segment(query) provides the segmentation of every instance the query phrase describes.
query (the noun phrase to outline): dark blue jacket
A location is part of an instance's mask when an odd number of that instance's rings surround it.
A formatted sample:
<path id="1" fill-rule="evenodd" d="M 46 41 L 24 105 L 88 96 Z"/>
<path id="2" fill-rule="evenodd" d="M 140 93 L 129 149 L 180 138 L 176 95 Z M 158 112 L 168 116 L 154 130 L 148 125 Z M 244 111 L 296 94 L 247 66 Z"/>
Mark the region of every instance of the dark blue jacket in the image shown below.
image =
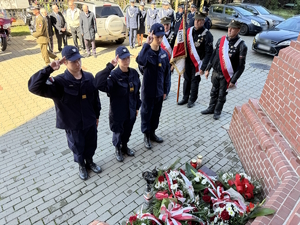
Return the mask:
<path id="1" fill-rule="evenodd" d="M 193 13 L 190 12 L 187 17 L 187 21 L 188 25 L 187 28 L 194 26 L 194 22 L 195 18 L 194 20 L 195 16 L 195 12 Z"/>
<path id="2" fill-rule="evenodd" d="M 110 98 L 110 108 L 109 115 L 110 127 L 113 132 L 121 132 L 123 129 L 123 123 L 127 120 L 131 120 L 136 118 L 136 110 L 139 110 L 141 104 L 140 95 L 140 82 L 139 75 L 135 69 L 129 68 L 129 74 L 122 72 L 119 67 L 114 70 L 114 66 L 110 63 L 108 63 L 105 69 L 97 73 L 94 82 L 95 87 L 101 91 L 107 93 Z"/>
<path id="3" fill-rule="evenodd" d="M 143 73 L 142 89 L 141 90 L 142 100 L 146 97 L 160 97 L 167 93 L 168 84 L 170 73 L 170 66 L 169 59 L 167 53 L 163 49 L 159 48 L 159 54 L 152 50 L 149 44 L 145 43 L 142 49 L 136 58 L 136 62 L 138 63 L 140 71 Z"/>
<path id="4" fill-rule="evenodd" d="M 72 74 L 66 69 L 64 73 L 53 78 L 49 78 L 50 74 L 54 71 L 49 65 L 43 69 L 39 71 L 30 78 L 28 84 L 29 91 L 35 94 L 43 97 L 50 98 L 54 101 L 56 112 L 56 127 L 61 129 L 72 130 L 79 130 L 87 128 L 95 124 L 100 115 L 101 108 L 98 90 L 94 87 L 93 82 L 94 78 L 92 74 L 87 72 L 82 71 L 82 80 L 76 80 Z"/>

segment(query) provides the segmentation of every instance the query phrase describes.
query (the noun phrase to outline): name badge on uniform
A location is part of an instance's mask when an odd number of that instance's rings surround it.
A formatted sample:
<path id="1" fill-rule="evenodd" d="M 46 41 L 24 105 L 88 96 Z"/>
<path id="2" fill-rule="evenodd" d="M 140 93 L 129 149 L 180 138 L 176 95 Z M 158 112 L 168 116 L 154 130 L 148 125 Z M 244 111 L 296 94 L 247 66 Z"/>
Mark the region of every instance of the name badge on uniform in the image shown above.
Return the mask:
<path id="1" fill-rule="evenodd" d="M 160 67 L 163 65 L 160 63 L 157 65 Z"/>
<path id="2" fill-rule="evenodd" d="M 132 82 L 129 83 L 130 91 L 130 92 L 134 92 L 134 86 Z"/>
<path id="3" fill-rule="evenodd" d="M 86 95 L 82 95 L 82 99 L 86 99 Z"/>
<path id="4" fill-rule="evenodd" d="M 160 57 L 163 58 L 167 57 L 166 56 L 166 54 L 164 54 Z"/>

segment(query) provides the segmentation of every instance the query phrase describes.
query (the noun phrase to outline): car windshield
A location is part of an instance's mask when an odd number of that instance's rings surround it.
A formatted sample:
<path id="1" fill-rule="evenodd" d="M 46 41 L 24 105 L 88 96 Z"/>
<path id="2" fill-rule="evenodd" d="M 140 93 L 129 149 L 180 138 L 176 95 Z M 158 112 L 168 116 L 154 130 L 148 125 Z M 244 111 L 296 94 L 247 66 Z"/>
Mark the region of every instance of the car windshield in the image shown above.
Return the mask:
<path id="1" fill-rule="evenodd" d="M 111 15 L 115 15 L 120 17 L 124 17 L 123 13 L 122 12 L 118 6 L 106 6 L 102 7 L 102 6 L 100 7 L 96 7 L 96 18 L 106 18 Z"/>
<path id="2" fill-rule="evenodd" d="M 254 14 L 240 7 L 235 7 L 235 8 L 238 12 L 244 16 L 249 16 L 254 15 Z"/>
<path id="3" fill-rule="evenodd" d="M 300 32 L 300 19 L 299 17 L 297 18 L 291 18 L 286 20 L 282 22 L 278 25 L 277 24 L 276 28 L 290 31 L 299 32 Z"/>
<path id="4" fill-rule="evenodd" d="M 265 15 L 269 15 L 270 13 L 267 9 L 261 6 L 257 6 L 254 8 L 258 11 L 259 11 L 260 14 Z"/>

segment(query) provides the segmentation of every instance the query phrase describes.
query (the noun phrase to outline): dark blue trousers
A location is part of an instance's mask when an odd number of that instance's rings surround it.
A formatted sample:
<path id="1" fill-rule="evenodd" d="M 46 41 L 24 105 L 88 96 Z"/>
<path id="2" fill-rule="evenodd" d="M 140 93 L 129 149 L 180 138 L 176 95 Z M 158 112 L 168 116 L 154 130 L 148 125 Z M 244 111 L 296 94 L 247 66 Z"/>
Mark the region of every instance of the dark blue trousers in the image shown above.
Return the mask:
<path id="1" fill-rule="evenodd" d="M 120 147 L 121 143 L 123 147 L 127 146 L 128 141 L 129 143 L 129 138 L 130 138 L 133 127 L 136 120 L 136 118 L 133 119 L 129 119 L 125 121 L 124 120 L 123 126 L 122 124 L 123 130 L 120 132 L 113 132 L 112 142 L 115 147 Z"/>
<path id="2" fill-rule="evenodd" d="M 88 128 L 81 130 L 66 130 L 66 134 L 69 148 L 72 150 L 74 157 L 74 161 L 80 164 L 85 164 L 84 160 L 92 160 L 93 157 L 95 153 L 95 151 L 97 147 L 97 128 L 96 124 Z"/>
<path id="3" fill-rule="evenodd" d="M 157 97 L 151 98 L 145 97 L 142 99 L 141 112 L 141 129 L 142 133 L 150 134 L 155 132 L 155 131 L 158 127 L 160 114 L 161 112 L 163 100 L 163 96 L 159 97 Z"/>

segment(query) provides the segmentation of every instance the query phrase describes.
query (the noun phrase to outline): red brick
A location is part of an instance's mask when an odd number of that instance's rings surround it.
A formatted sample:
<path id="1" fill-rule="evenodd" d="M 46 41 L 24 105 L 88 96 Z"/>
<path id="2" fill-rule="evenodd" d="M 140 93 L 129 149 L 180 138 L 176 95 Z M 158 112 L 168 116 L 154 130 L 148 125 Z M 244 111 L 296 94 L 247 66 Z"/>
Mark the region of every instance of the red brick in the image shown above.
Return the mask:
<path id="1" fill-rule="evenodd" d="M 289 195 L 290 197 L 297 200 L 298 198 L 299 200 L 300 194 L 300 190 L 299 192 L 300 189 L 296 189 L 296 187 L 292 190 L 291 191 Z M 300 211 L 299 212 L 300 214 Z"/>
<path id="2" fill-rule="evenodd" d="M 275 215 L 271 221 L 270 224 L 273 225 L 283 225 L 284 223 L 284 219 L 281 218 L 277 215 Z"/>
<path id="3" fill-rule="evenodd" d="M 293 215 L 292 215 L 291 219 L 292 217 L 291 221 L 287 224 L 295 225 L 293 224 L 297 225 L 295 224 L 300 224 L 300 216 L 299 216 L 295 214 Z"/>
<path id="4" fill-rule="evenodd" d="M 295 206 L 297 201 L 294 199 L 290 197 L 288 197 L 283 203 L 284 206 L 291 211 Z"/>
<path id="5" fill-rule="evenodd" d="M 289 214 L 290 214 L 290 210 L 286 207 L 285 206 L 281 206 L 280 208 L 276 213 L 276 214 L 285 220 L 285 218 L 286 220 Z"/>

